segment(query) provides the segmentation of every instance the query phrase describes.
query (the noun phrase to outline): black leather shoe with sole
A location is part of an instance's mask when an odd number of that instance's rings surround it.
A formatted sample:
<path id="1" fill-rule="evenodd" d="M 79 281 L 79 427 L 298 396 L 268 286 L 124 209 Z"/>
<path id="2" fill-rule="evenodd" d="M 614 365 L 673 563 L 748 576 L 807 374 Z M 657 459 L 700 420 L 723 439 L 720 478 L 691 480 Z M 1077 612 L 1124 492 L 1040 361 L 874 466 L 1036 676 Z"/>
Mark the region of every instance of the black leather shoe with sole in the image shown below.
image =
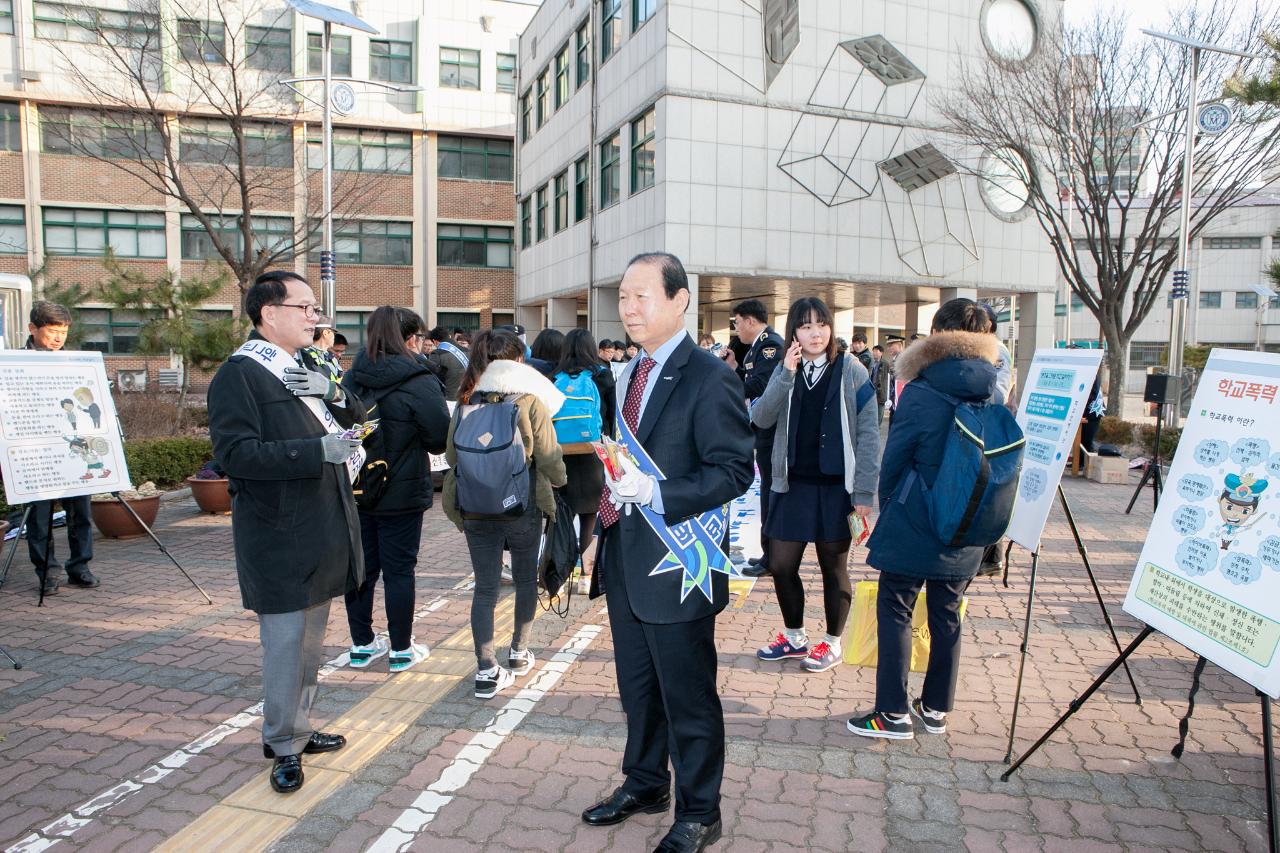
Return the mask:
<path id="1" fill-rule="evenodd" d="M 270 775 L 270 784 L 277 793 L 291 793 L 301 788 L 304 781 L 300 755 L 276 757 Z"/>
<path id="2" fill-rule="evenodd" d="M 345 736 L 338 734 L 319 732 L 314 732 L 302 751 L 306 754 L 314 754 L 335 751 L 343 748 L 346 744 Z M 273 749 L 269 745 L 263 744 L 263 750 L 264 758 L 271 759 L 276 757 Z"/>
<path id="3" fill-rule="evenodd" d="M 721 839 L 722 824 L 718 819 L 715 823 L 708 825 L 692 822 L 676 822 L 659 844 L 654 853 L 699 853 Z"/>
<path id="4" fill-rule="evenodd" d="M 582 814 L 582 820 L 590 826 L 606 826 L 618 824 L 637 813 L 648 813 L 653 814 L 665 812 L 670 808 L 670 791 L 664 791 L 652 798 L 640 798 L 618 787 L 609 797 L 586 810 Z"/>

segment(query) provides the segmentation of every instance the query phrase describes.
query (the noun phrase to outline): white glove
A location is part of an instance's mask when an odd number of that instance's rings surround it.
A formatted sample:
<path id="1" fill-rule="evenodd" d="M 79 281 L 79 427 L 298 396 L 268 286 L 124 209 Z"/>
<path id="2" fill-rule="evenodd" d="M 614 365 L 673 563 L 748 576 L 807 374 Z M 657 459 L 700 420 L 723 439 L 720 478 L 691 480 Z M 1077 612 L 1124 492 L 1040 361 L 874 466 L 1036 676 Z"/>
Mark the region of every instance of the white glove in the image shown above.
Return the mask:
<path id="1" fill-rule="evenodd" d="M 887 411 L 891 411 L 894 403 L 890 400 L 886 400 L 884 404 L 884 409 Z"/>
<path id="2" fill-rule="evenodd" d="M 652 500 L 657 484 L 656 478 L 643 473 L 626 455 L 619 454 L 619 462 L 624 475 L 618 480 L 606 479 L 610 500 L 618 511 L 630 514 L 631 504 L 648 505 Z"/>

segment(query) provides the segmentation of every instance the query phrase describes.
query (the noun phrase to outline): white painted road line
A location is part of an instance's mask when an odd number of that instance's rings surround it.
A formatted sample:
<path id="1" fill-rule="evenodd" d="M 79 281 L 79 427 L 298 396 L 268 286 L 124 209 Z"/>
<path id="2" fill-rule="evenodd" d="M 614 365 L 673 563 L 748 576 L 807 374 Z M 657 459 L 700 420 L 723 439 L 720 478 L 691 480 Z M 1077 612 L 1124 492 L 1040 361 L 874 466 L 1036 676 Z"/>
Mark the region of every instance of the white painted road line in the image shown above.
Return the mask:
<path id="1" fill-rule="evenodd" d="M 162 780 L 174 771 L 183 767 L 199 754 L 215 746 L 228 737 L 257 722 L 262 716 L 262 703 L 260 702 L 234 715 L 139 773 L 133 779 L 124 781 L 104 791 L 55 820 L 8 847 L 4 853 L 38 853 L 73 835 L 92 823 L 92 816 L 117 805 L 146 787 Z M 345 652 L 320 667 L 317 677 L 322 680 L 349 663 L 349 652 Z M 427 603 L 413 615 L 416 620 L 438 610 L 449 602 L 448 598 L 440 596 Z M 382 638 L 388 636 L 386 631 L 381 633 Z"/>
<path id="2" fill-rule="evenodd" d="M 537 676 L 499 710 L 483 730 L 476 733 L 442 772 L 437 780 L 424 791 L 368 849 L 367 853 L 397 853 L 406 849 L 465 785 L 509 735 L 516 729 L 541 698 L 553 689 L 569 668 L 603 629 L 602 625 L 589 625 L 581 628 L 540 670 Z"/>

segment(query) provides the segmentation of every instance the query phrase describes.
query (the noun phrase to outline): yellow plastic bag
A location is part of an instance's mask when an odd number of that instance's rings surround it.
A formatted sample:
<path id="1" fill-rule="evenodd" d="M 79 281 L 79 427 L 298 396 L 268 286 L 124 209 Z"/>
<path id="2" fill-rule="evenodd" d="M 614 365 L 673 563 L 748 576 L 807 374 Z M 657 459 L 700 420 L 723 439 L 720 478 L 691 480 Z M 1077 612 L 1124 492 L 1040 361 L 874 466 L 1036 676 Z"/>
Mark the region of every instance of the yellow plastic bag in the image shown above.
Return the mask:
<path id="1" fill-rule="evenodd" d="M 878 581 L 859 581 L 855 586 L 851 611 L 844 642 L 844 662 L 855 666 L 876 667 L 878 663 L 877 610 Z M 924 672 L 927 666 L 930 647 L 930 634 L 928 626 L 925 592 L 922 587 L 913 611 L 910 671 L 915 672 Z M 960 615 L 962 621 L 967 607 L 967 596 L 961 600 Z"/>

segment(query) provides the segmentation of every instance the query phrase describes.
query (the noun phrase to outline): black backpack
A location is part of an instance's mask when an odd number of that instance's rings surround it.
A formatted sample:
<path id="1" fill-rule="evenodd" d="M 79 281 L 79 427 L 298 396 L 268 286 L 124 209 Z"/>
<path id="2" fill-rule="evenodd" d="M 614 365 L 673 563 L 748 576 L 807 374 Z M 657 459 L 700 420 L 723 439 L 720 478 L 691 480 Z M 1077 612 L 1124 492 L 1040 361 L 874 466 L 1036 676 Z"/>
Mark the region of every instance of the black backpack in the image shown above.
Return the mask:
<path id="1" fill-rule="evenodd" d="M 554 517 L 546 522 L 543 545 L 538 572 L 539 584 L 548 596 L 543 608 L 562 616 L 567 615 L 574 584 L 569 582 L 579 558 L 579 540 L 574 528 L 575 514 L 559 490 L 554 490 L 556 509 Z"/>
<path id="2" fill-rule="evenodd" d="M 363 444 L 366 454 L 365 461 L 353 484 L 353 493 L 358 509 L 373 510 L 384 495 L 394 475 L 409 457 L 411 453 L 405 452 L 394 467 L 389 463 L 390 451 L 387 442 L 385 426 L 377 410 L 379 404 L 395 390 L 419 375 L 431 375 L 427 373 L 416 373 L 384 389 L 375 397 L 370 396 L 367 405 L 367 418 L 380 420 L 379 427 L 364 439 Z"/>

